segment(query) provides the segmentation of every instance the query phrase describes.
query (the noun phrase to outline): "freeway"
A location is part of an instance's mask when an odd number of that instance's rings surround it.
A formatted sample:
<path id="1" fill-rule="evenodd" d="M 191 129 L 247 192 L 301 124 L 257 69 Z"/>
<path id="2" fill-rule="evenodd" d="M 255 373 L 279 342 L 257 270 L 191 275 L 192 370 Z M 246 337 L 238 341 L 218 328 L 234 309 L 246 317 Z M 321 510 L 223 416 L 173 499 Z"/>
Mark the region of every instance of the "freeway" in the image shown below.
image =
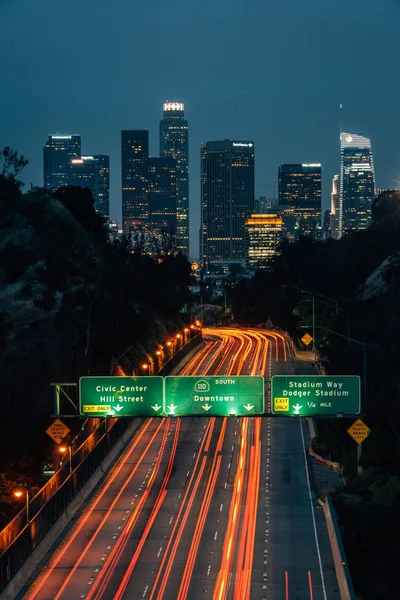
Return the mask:
<path id="1" fill-rule="evenodd" d="M 306 428 L 301 419 L 269 418 L 206 417 L 200 418 L 183 418 L 147 419 L 101 484 L 89 503 L 21 597 L 31 600 L 140 600 L 194 600 L 206 598 L 214 600 L 336 600 L 338 596 L 333 564 L 321 511 L 315 508 L 305 450 Z M 273 374 L 314 373 L 314 365 L 292 358 L 289 341 L 276 331 L 237 329 L 208 329 L 203 331 L 206 344 L 180 372 L 186 375 L 250 375 L 263 374 L 268 380 Z"/>

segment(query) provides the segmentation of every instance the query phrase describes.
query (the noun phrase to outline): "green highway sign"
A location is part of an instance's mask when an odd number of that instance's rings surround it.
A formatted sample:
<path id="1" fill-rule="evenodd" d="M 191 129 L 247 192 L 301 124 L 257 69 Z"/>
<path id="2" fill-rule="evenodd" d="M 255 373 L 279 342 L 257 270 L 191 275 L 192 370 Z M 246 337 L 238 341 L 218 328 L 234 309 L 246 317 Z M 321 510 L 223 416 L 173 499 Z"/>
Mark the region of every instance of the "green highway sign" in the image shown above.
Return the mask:
<path id="1" fill-rule="evenodd" d="M 163 377 L 155 376 L 129 377 L 120 377 L 111 376 L 107 377 L 80 377 L 80 414 L 89 417 L 105 417 L 160 416 L 163 412 Z"/>
<path id="2" fill-rule="evenodd" d="M 278 416 L 325 416 L 341 414 L 344 416 L 361 414 L 360 387 L 360 376 L 345 376 L 279 375 L 272 377 L 271 394 L 272 414 Z"/>
<path id="3" fill-rule="evenodd" d="M 216 416 L 250 416 L 259 415 L 264 412 L 264 378 L 260 376 L 228 376 L 166 376 L 165 381 L 165 411 L 167 415 L 182 416 L 203 415 Z"/>

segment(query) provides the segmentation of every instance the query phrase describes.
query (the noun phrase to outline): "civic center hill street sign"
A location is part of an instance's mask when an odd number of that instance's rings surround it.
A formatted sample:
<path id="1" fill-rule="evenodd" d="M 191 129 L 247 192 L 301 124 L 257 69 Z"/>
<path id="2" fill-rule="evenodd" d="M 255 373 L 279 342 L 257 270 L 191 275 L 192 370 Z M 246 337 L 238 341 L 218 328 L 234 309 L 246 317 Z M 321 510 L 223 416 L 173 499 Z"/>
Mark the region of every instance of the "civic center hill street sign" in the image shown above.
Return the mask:
<path id="1" fill-rule="evenodd" d="M 356 376 L 316 376 L 308 375 L 304 376 L 296 375 L 291 376 L 285 375 L 272 376 L 271 396 L 272 404 L 272 414 L 282 416 L 325 416 L 341 414 L 344 416 L 361 414 L 360 388 L 360 378 Z"/>
<path id="2" fill-rule="evenodd" d="M 163 413 L 163 377 L 155 376 L 127 377 L 80 377 L 80 413 L 85 416 L 110 416 L 129 417 L 136 416 L 153 417 Z"/>

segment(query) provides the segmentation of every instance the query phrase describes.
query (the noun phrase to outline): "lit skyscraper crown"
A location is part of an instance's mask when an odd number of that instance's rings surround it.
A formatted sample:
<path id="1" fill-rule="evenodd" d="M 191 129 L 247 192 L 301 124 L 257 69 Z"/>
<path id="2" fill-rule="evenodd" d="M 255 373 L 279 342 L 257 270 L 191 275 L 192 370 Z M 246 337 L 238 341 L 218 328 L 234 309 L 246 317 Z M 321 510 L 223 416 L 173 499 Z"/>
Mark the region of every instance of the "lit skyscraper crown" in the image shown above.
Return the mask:
<path id="1" fill-rule="evenodd" d="M 172 102 L 168 101 L 163 105 L 163 109 L 166 113 L 166 111 L 184 111 L 184 104 L 179 102 Z"/>

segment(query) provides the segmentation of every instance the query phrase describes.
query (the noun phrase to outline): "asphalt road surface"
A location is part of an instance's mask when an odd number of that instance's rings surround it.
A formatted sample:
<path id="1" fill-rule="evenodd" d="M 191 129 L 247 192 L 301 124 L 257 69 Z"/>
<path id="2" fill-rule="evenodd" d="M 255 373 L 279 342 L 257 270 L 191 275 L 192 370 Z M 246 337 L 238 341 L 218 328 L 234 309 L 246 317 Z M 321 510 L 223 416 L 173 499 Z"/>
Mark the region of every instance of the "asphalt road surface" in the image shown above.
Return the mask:
<path id="1" fill-rule="evenodd" d="M 316 507 L 311 488 L 305 447 L 308 434 L 304 420 L 292 418 L 263 418 L 205 417 L 185 418 L 148 419 L 136 434 L 123 454 L 113 466 L 91 500 L 22 597 L 31 600 L 142 600 L 198 600 L 335 600 L 339 598 L 332 559 L 322 512 Z M 292 358 L 288 339 L 273 331 L 234 329 L 204 329 L 205 345 L 182 370 L 180 374 L 261 375 L 315 373 L 313 364 Z"/>

